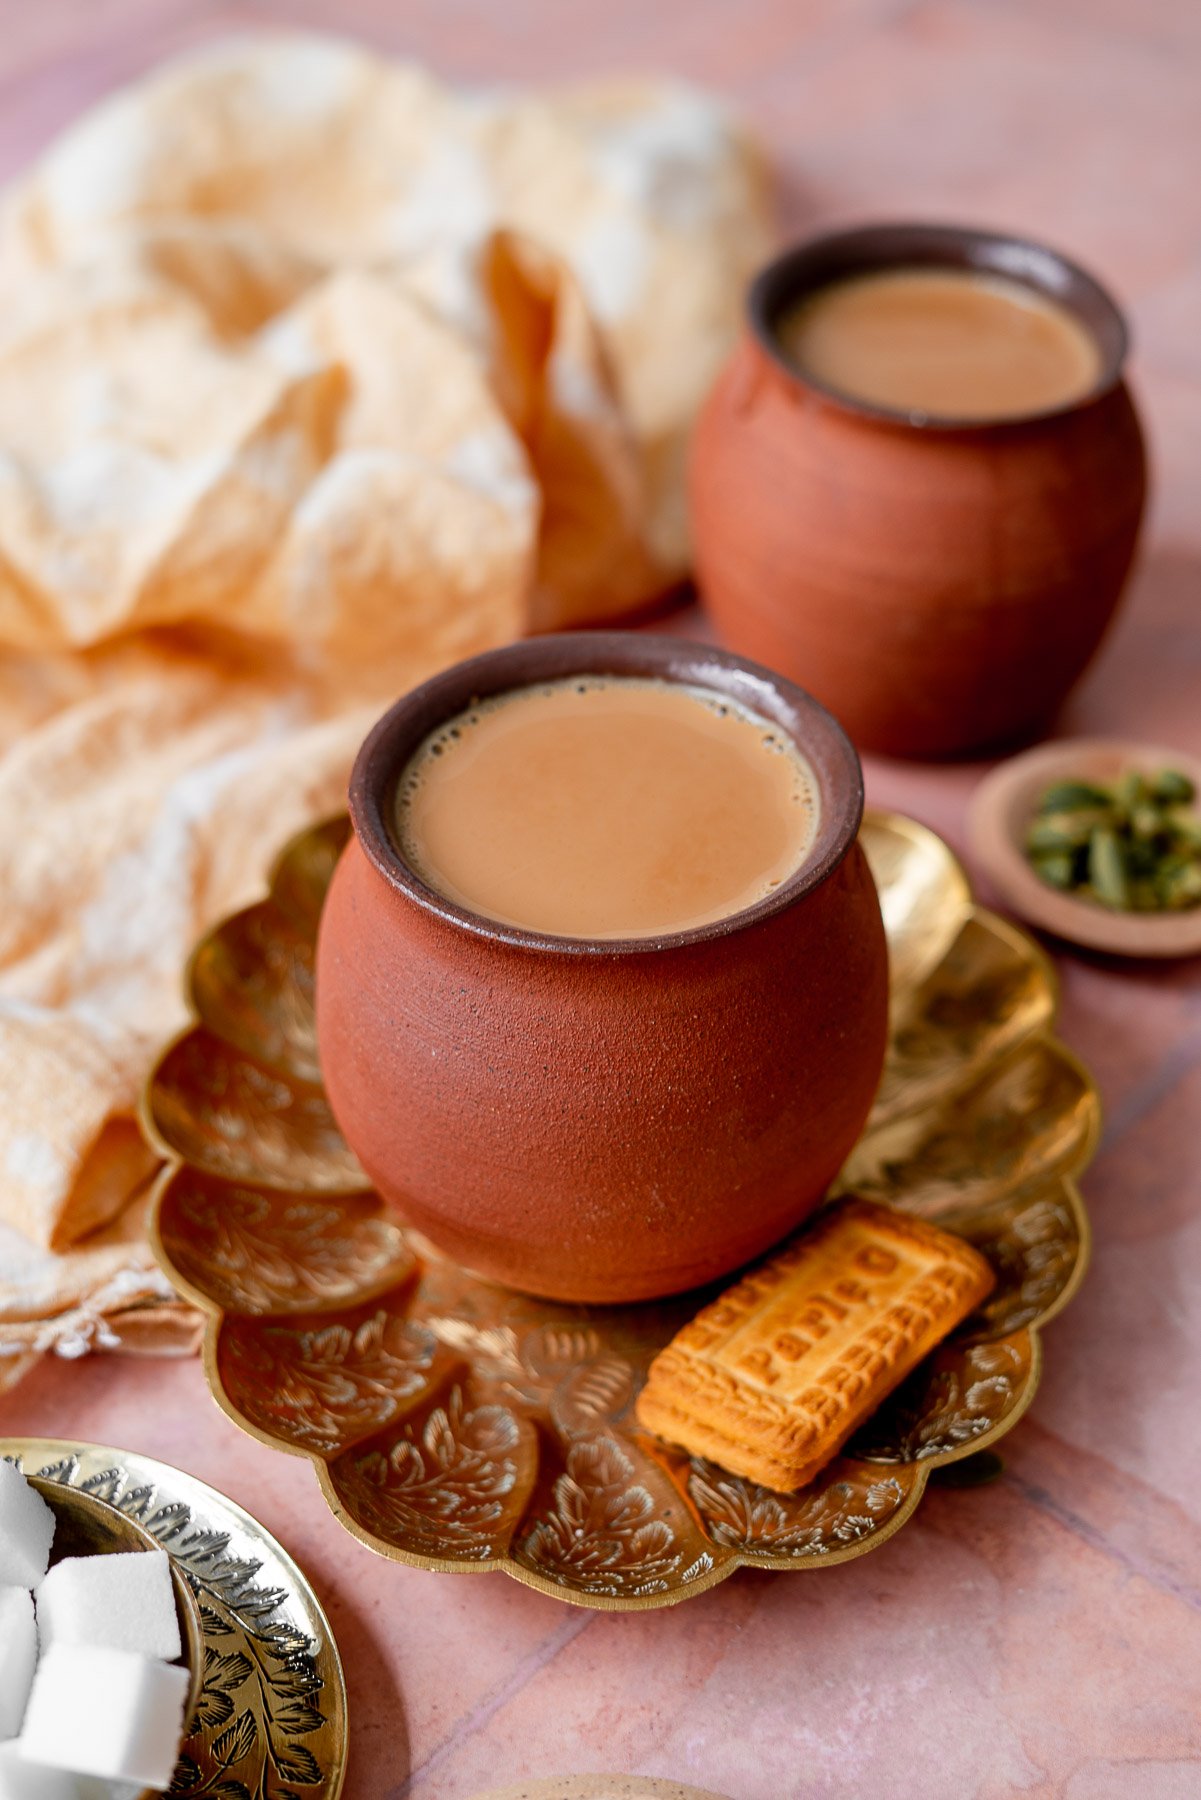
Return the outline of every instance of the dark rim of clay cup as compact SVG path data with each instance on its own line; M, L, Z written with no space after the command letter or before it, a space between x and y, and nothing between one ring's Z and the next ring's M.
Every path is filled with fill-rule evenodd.
M1021 426L1080 410L1112 390L1119 381L1130 341L1126 320L1114 300L1093 276L1057 251L1033 240L961 226L915 223L885 223L817 236L788 249L763 269L751 285L747 301L750 329L761 348L799 388L809 389L847 411L876 420L920 429L975 432ZM845 278L899 267L968 269L1018 282L1066 309L1086 328L1099 348L1101 364L1096 381L1086 393L1056 407L998 418L948 418L918 410L902 410L862 401L822 382L787 356L776 326L786 310L805 296Z
M397 893L427 914L478 937L532 951L612 957L705 943L742 931L776 915L821 886L855 843L864 808L862 774L857 754L840 725L815 699L774 672L727 652L681 639L630 632L579 632L522 641L456 664L398 700L371 730L356 759L350 782L350 809L358 841L376 870ZM403 858L394 824L396 788L409 759L428 735L478 701L513 689L584 675L640 676L702 688L754 711L788 736L803 756L814 777L818 801L817 830L809 852L797 869L768 895L746 909L684 931L649 938L601 939L566 937L528 930L470 912L427 885Z

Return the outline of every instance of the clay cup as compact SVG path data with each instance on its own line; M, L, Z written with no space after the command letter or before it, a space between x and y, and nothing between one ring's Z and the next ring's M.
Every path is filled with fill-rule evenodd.
M1093 278L1053 250L1026 240L956 226L880 225L816 238L784 253L761 273L749 292L746 332L703 409L694 440L690 481L698 582L724 642L799 681L836 713L859 747L909 757L939 757L977 750L1034 734L1048 722L1097 649L1118 604L1135 549L1146 489L1144 444L1136 411L1122 377L1128 335L1118 307ZM782 312L806 294L842 277L896 266L969 268L1023 283L1068 308L1091 332L1100 350L1101 373L1088 395L1055 411L1004 420L948 421L871 406L822 386L786 357L775 329Z
M859 760L841 728L816 701L770 671L706 646L634 633L578 633L518 643L455 666L403 698L379 721L360 751L350 785L354 834L336 870L320 924L316 1013L324 1080L338 1124L378 1190L439 1250L482 1275L541 1296L580 1302L625 1302L687 1289L726 1273L775 1243L815 1207L859 1134L878 1084L886 1040L887 957L877 895L857 838L863 803ZM586 674L636 675L699 686L750 707L792 737L812 767L819 798L818 832L806 861L763 901L714 923L652 939L602 941L541 935L467 912L426 885L401 856L392 816L401 769L426 735L478 699L526 685Z

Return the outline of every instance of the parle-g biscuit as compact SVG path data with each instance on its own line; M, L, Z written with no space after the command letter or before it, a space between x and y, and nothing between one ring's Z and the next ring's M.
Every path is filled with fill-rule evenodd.
M807 1484L896 1385L993 1287L994 1277L983 1257L964 1241L923 1222L864 1200L848 1200L823 1211L814 1226L700 1312L654 1360L635 1410L644 1428L751 1480L784 1492Z

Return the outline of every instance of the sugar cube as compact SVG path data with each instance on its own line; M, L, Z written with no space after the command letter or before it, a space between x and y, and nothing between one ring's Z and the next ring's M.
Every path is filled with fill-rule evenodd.
M54 1514L43 1498L26 1480L14 1464L0 1459L0 1585L33 1589L46 1573L55 1526Z
M19 1742L0 1743L0 1800L82 1800L83 1790L79 1784L79 1778L66 1771L27 1761L21 1756Z
M87 1774L163 1789L168 1786L176 1763L191 1677L186 1669L110 1647L57 1643L43 1653L37 1668L20 1743L25 1756Z
M166 1552L150 1550L65 1558L50 1569L37 1588L37 1624L42 1651L57 1643L103 1645L171 1662L181 1654L181 1640L170 1570L170 1560Z
M19 1735L33 1677L37 1656L37 1636L32 1596L25 1588L3 1586L0 1590L0 1740L8 1740Z

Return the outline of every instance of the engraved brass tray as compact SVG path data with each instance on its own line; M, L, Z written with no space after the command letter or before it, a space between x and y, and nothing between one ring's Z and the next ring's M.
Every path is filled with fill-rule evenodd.
M488 1284L444 1260L390 1217L339 1135L321 1087L312 1004L314 937L324 893L348 828L344 818L305 831L282 852L266 899L223 922L198 945L186 978L195 1021L163 1052L143 1095L144 1128L171 1163L159 1180L154 1231L159 1260L178 1288L208 1312L205 1363L216 1400L252 1436L311 1460L331 1509L348 1530L382 1555L439 1571L497 1570L576 1605L625 1610L668 1605L709 1588L741 1566L800 1570L849 1560L882 1545L914 1512L931 1471L996 1443L1030 1405L1040 1374L1040 1328L1071 1298L1086 1265L1089 1226L1074 1181L1097 1143L1100 1107L1090 1076L1054 1036L1056 981L1046 957L1024 932L974 904L963 870L934 833L901 816L867 815L862 836L881 893L893 978L891 1041L881 1088L866 1130L835 1184L957 1230L989 1257L999 1281L983 1308L917 1369L810 1487L788 1498L663 1445L637 1428L632 1403L651 1358L707 1295L618 1309L547 1303Z
M272 1536L240 1507L194 1477L139 1454L68 1440L0 1437L0 1455L24 1471L96 1496L134 1519L160 1543L197 1598L204 1641L203 1685L188 1734L183 1741L169 1792L196 1800L302 1800L336 1800L342 1791L347 1759L347 1700L342 1668L329 1623L302 1573Z

